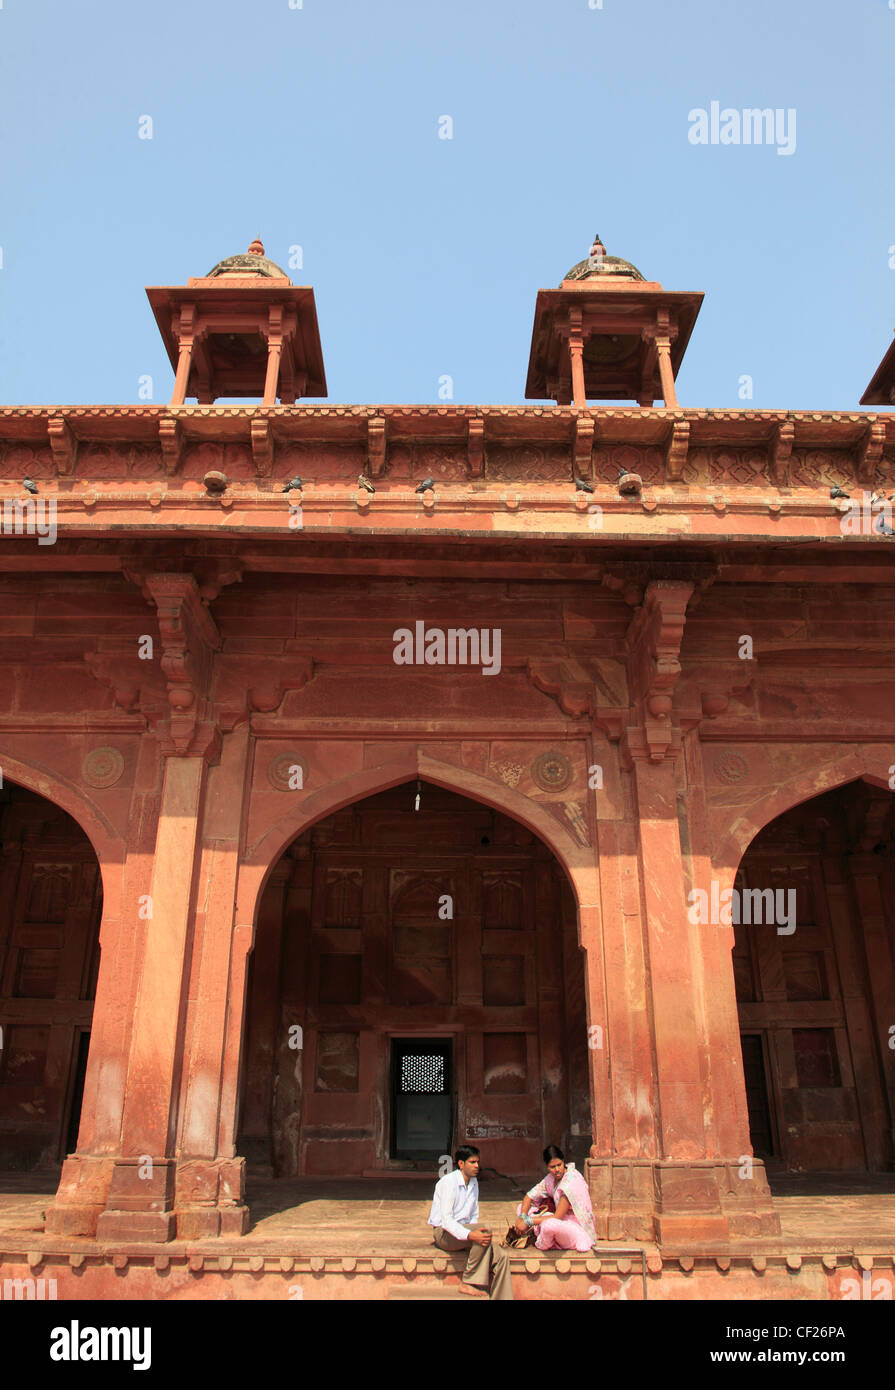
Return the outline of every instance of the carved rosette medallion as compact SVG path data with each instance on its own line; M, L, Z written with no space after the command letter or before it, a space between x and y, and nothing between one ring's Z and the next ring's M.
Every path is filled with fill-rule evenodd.
M552 750L538 756L531 765L530 772L535 783L543 790L549 792L558 792L564 790L572 781L572 768L568 759L562 754Z
M746 775L748 768L747 762L739 753L728 751L719 754L714 761L713 765L716 776L722 781L731 785L741 782Z
M110 746L104 746L92 750L83 760L81 772L83 781L94 788L104 788L114 785L120 780L125 768L125 758L118 749Z
M308 786L308 760L295 752L288 752L275 755L268 767L268 780L274 789L279 791L302 790Z

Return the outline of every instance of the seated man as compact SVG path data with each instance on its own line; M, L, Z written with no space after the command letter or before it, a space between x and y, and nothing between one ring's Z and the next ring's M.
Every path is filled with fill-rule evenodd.
M479 1151L475 1146L467 1145L458 1148L455 1154L456 1169L440 1179L436 1185L428 1224L434 1227L434 1243L447 1253L467 1249L468 1255L460 1287L463 1293L472 1295L475 1290L488 1289L489 1299L513 1300L513 1294L507 1250L493 1243L490 1230L477 1227L479 1215L478 1192Z

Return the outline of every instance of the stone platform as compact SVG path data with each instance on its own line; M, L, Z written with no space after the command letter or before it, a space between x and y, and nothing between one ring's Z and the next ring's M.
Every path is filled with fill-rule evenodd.
M111 1245L84 1238L46 1236L42 1216L55 1190L56 1175L0 1174L0 1280L33 1279L37 1297L47 1296L53 1279L58 1299L455 1299L463 1257L444 1255L431 1244L426 1224L432 1184L414 1178L254 1181L247 1192L254 1222L246 1237L150 1245ZM674 1248L628 1243L601 1243L588 1255L523 1251L511 1257L516 1299L600 1299L645 1300L743 1299L882 1300L895 1296L895 1174L771 1176L774 1205L781 1220L782 1238L757 1238L722 1246L676 1242ZM523 1189L498 1178L481 1182L481 1222L501 1235ZM14 1296L14 1290L0 1284L2 1297Z

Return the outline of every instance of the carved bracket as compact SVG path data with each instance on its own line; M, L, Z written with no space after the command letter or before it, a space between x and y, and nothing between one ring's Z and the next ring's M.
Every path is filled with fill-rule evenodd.
M386 418L379 416L368 418L367 425L367 455L369 475L373 478L381 477L385 473L387 437Z
M64 476L69 476L74 473L77 451L77 442L69 426L62 415L49 417L48 426L49 439L59 475Z
M636 716L640 719L636 735L628 729L628 746L631 757L641 756L645 749L651 762L661 762L676 743L671 719L674 691L681 673L679 655L686 619L687 605L695 587L693 582L671 581L653 581L647 585L643 603L632 619L626 639L629 681Z
M271 714L278 710L287 691L301 691L313 678L315 670L313 658L304 654L284 657L276 666L270 676L261 677L254 686L247 688L243 663L236 662L231 672L223 670L216 685L215 708L222 730L228 732L247 719L254 713Z
M673 422L666 446L665 463L665 477L668 482L680 482L683 478L683 471L688 455L689 448L690 422L686 420L678 420Z
M795 434L794 422L786 419L777 425L771 438L769 454L769 474L778 487L788 487L790 483L790 463Z
M877 419L871 423L859 447L856 458L856 478L859 483L870 485L874 482L876 469L882 457L886 434L885 421Z
M151 663L140 662L132 639L125 642L119 641L113 650L105 647L100 652L86 651L84 657L85 664L93 677L110 690L116 706L128 713L137 713L141 708L141 696L148 673L139 669Z
M467 454L467 477L484 477L484 419L480 417L472 417L468 423Z
M589 416L578 416L575 421L575 427L573 443L573 463L576 475L587 482L593 477L593 451L595 424L594 419Z
M182 456L182 428L179 420L172 416L160 416L158 423L158 427L161 450L165 471L168 476L174 475L180 468Z
M202 601L194 575L181 573L150 573L143 577L142 592L156 605L161 645L160 665L167 681L167 696L170 714L160 729L169 751L181 754L201 752L208 754L219 745L219 733L210 721L210 689L214 651L220 650L221 638L213 619Z
M203 604L208 605L218 597L223 588L231 584L241 582L243 577L243 571L241 567L222 563L216 566L197 568L196 573L199 595Z
M573 718L581 718L594 713L594 692L593 683L587 679L587 674L576 662L560 660L551 661L528 658L526 672L532 685L555 700L558 706L564 713Z
M251 446L256 470L259 477L271 477L274 461L274 443L269 421L265 418L255 418L251 421Z

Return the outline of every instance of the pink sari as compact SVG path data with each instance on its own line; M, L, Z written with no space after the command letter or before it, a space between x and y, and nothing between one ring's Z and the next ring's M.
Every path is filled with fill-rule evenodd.
M536 1213L546 1210L554 1210L562 1196L566 1196L571 1210L561 1219L551 1216L539 1224L536 1246L540 1250L567 1249L585 1252L591 1249L596 1240L592 1206L587 1184L583 1176L570 1163L558 1184L551 1173L526 1194L532 1199L531 1212ZM516 1213L522 1213L520 1204Z

